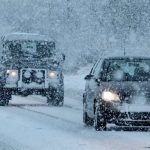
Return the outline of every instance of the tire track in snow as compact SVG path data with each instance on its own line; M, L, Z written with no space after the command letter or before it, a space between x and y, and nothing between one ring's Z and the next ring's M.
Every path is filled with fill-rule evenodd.
M47 119L44 117L43 118L38 115L40 114L36 112L35 114L37 117L33 120L37 120L37 118L38 116L39 118L39 122L40 122L45 125L47 123L49 123L45 126L49 126L49 124L57 130L59 130L68 134L75 134L76 136L81 138L81 140L79 143L87 145L89 148L92 142L92 147L96 146L95 150L96 149L99 149L96 147L100 147L100 149L104 149L109 150L109 149L116 150L122 149L120 148L131 150L129 149L136 150L142 150L147 149L144 147L149 147L148 140L148 135L146 135L145 139L148 141L140 141L140 135L139 133L117 132L95 132L95 130L86 130L89 128L85 128L78 122L77 124L68 122L68 119L67 121L63 119L63 120L58 117L55 116L53 119L50 114L50 116L46 116L52 118L52 123L54 118L57 121L58 120L59 122L55 122L54 120L54 124L51 124L51 120ZM17 114L20 114L21 118L24 114L25 114L30 117L32 116L32 112L34 112L29 110L31 113L25 113L29 111L21 107L15 107L17 108L16 113ZM9 108L8 112L10 113L14 111ZM45 116L45 113L44 115L42 112L42 115ZM20 110L22 109L26 111L24 111ZM23 114L21 113L19 112L24 112ZM68 123L71 125L68 126ZM42 121L43 119L44 121L44 122ZM36 122L33 123L36 124ZM44 128L44 126L41 127ZM78 126L75 125L77 125L78 123Z
M65 103L63 107L52 106L47 104L45 98L40 97L36 96L30 96L32 97L28 97L28 99L27 99L23 97L14 97L13 101L6 107L17 107L17 108L32 112L43 116L49 117L53 119L62 121L66 123L67 122L71 123L72 124L77 124L81 125L82 123L82 119L77 119L82 115L82 109L80 107L80 103L76 108L76 104L74 104L74 100L75 102L77 101L69 98L64 97L66 98L64 99L68 99L67 100L66 104ZM68 114L71 115L71 112L74 115L76 111L77 112L78 115L80 112L81 115L80 115L79 114L77 118L75 115L75 119L70 117L68 117ZM61 116L64 115L64 111L62 110L65 110L65 114L67 117ZM58 113L60 107L60 117L59 117ZM46 107L47 112L45 112L44 107ZM56 114L55 111L55 107L56 109ZM31 104L30 102L31 99ZM20 100L20 105L19 103ZM68 102L69 100L69 103L67 103ZM43 106L43 111L42 109ZM50 108L49 110L47 109ZM73 104L72 102L73 100ZM71 101L71 105L70 103Z
M59 116L51 115L52 114L45 113L37 110L33 110L29 108L27 108L23 106L17 105L16 106L13 106L23 110L29 111L43 116L49 117L53 119L59 120L62 121L66 123L67 122L71 123L71 124L75 124L75 123L78 124L77 122L74 121L71 121L72 120L65 119L61 117L58 117ZM47 107L49 107L48 105ZM26 105L25 105L26 106Z
M57 107L57 106L50 106L48 104L10 104L8 105L8 108L9 106L11 107L11 106L15 106L15 107L25 107L25 106L30 106L30 107L40 107L40 106L43 106L43 107ZM64 104L62 107L65 107L66 108L74 109L74 110L83 110L79 108L75 108L76 107L70 106L70 105ZM58 107L59 107L59 106Z
M27 98L29 102L29 103L26 103L27 99L26 101L26 97L20 97L18 98L25 99L24 102L26 102L22 104L17 101L18 103L10 103L9 106L19 106L17 105L24 106L49 106L46 101L45 98L34 95L33 95L29 97L27 97ZM81 110L82 112L82 107L80 107L81 104L82 106L82 102L80 100L80 103L75 99L65 96L64 104L63 107L65 107L70 108L76 110ZM68 104L66 103L71 103L69 102L76 102L77 105L79 105L77 108L76 106L75 108L74 103L72 104ZM17 97L16 98L15 96L13 101L15 101L15 100ZM31 102L35 102L34 103L30 103L30 101L31 99ZM21 103L21 100L20 101Z

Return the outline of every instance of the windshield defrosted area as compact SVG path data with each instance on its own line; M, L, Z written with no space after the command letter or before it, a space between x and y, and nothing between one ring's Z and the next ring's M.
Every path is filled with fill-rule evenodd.
M103 68L102 79L105 81L138 81L149 81L150 79L150 60L148 59L137 59L125 60L121 59L119 60L105 60L103 64Z
M22 56L26 56L43 57L48 57L52 56L53 52L54 52L55 46L54 42L46 42L30 41L7 41L5 45L6 45L5 48L9 50L11 54L11 56L15 57Z

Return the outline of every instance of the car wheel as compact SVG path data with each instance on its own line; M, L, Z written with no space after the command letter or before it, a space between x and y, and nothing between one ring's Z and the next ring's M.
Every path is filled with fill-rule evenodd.
M0 106L7 106L9 103L10 98L11 100L11 92L7 91L3 89L1 89L0 92Z
M86 110L86 103L83 103L83 121L85 125L89 126L93 126L93 122L94 124L93 118L90 118L87 113Z
M105 131L106 129L106 125L107 125L104 115L100 113L99 108L98 106L95 106L94 120L94 127L96 131Z
M50 90L52 89L50 89L48 92L47 97L47 101L48 105L57 106L63 106L64 102L64 92L59 92L55 89Z

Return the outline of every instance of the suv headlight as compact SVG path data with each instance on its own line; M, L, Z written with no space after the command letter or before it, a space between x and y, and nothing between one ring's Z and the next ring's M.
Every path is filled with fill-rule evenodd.
M103 91L102 94L102 98L104 101L111 102L119 102L120 100L119 95L116 94L116 93L109 91Z
M49 71L48 73L48 77L53 78L57 78L57 72L55 71Z
M18 76L18 71L16 70L7 70L7 74L9 77L13 77L14 78Z

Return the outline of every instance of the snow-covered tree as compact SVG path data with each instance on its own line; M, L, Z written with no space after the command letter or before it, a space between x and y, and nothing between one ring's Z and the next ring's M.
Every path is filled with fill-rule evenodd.
M71 0L6 0L0 0L1 3L0 8L0 28L1 26L0 35L9 32L33 32L42 34L46 34L52 37L57 43L57 48L66 54L66 68L76 68L76 66L79 66L94 62L102 53L102 51L111 53L112 52L118 54L118 52L123 53L124 49L128 51L132 50L137 51L144 47L146 53L150 46L149 42L150 36L150 1L148 0L90 0L79 0L77 1Z

